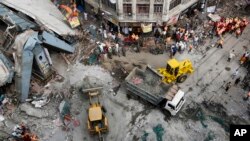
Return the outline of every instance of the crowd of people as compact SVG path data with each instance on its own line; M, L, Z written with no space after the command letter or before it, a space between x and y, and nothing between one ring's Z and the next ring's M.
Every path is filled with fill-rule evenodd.
M245 28L249 23L245 17L241 19L237 17L235 18L221 18L221 20L217 22L213 22L209 21L210 30L207 32L204 31L200 32L195 31L188 23L183 27L171 26L156 26L154 30L153 29L153 33L155 40L155 44L165 44L165 50L170 52L170 56L173 57L178 52L183 53L186 49L190 54L195 47L196 51L200 45L204 45L204 40L208 37L212 38L216 35L219 37L217 43L216 42L218 48L223 48L224 41L222 37L226 33L235 33L237 37L242 34ZM102 45L98 44L98 50L95 50L97 55L100 56L97 58L102 58L101 55L106 53L108 58L112 59L112 55L116 55L120 56L121 54L125 56L127 48L134 44L139 53L141 46L139 42L140 36L131 32L133 31L129 29L128 34L114 33L111 28L106 29L104 25L98 31L98 35L100 35L104 42ZM245 61L247 57L242 57L241 62Z
M226 33L227 32L231 33L235 33L237 38L241 35L245 28L249 23L246 18L246 17L241 18L237 17L233 18L221 18L221 20L217 22L211 22L214 26L215 32L216 30L216 35L220 36Z

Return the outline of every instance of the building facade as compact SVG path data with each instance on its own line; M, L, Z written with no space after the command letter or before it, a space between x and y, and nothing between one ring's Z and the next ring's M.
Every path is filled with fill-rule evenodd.
M192 9L198 5L199 0L86 0L84 1L96 10L93 11L97 11L99 8L102 13L103 18L116 25L120 27L129 26L140 26L141 23L152 23L153 25L160 24L160 25L165 24L171 24L176 21L181 14L190 11L190 7Z

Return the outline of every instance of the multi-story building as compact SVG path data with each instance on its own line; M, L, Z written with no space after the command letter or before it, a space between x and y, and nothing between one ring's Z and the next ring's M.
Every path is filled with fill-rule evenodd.
M91 6L94 11L98 11L99 8L102 13L103 18L116 25L119 27L129 26L133 27L138 26L142 23L152 23L153 25L160 24L170 24L178 19L179 15L187 12L196 7L199 1L200 0L85 0L86 3Z

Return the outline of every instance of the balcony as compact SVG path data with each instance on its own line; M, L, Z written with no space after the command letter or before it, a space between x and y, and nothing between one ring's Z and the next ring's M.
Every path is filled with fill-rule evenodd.
M161 20L162 18L162 13L154 13L153 16L153 20Z
M147 13L139 13L141 14L136 14L136 20L143 20L147 19L148 21L149 17L149 14Z
M151 1L149 0L137 0L137 3L145 3L143 2L148 3Z
M128 3L126 2L130 3L133 1L131 0L123 0L124 3Z
M128 20L132 20L132 14L130 13L123 13L123 18Z

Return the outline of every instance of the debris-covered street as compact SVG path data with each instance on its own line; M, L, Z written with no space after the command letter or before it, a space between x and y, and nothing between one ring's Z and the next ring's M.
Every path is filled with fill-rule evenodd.
M166 4L170 7L174 5L170 0L164 0L160 2L151 0L148 8L146 2L139 2L115 0L94 1L84 0L53 0L49 1L35 0L0 0L0 141L230 141L230 125L250 125L250 28L249 24L250 18L250 1L202 0L179 1L182 7L188 7L178 11L179 7L166 9ZM168 20L155 20L156 13L167 11ZM144 17L147 10L155 14L149 16L151 22L139 20ZM122 9L124 10L124 16L116 15ZM112 19L117 16L118 23ZM117 13L113 13L112 7ZM161 7L159 11L156 7Z

